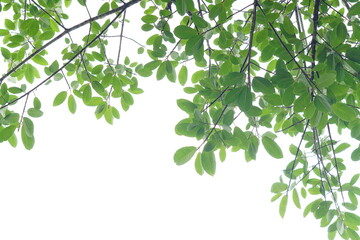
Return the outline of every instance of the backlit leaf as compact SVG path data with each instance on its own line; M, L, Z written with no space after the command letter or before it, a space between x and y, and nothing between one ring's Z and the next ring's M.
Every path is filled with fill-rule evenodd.
M184 99L178 99L177 102L178 107L182 110L189 114L193 114L194 110L197 108L196 104L195 104L192 102L188 100Z
M40 55L37 55L33 57L32 60L36 63L40 65L48 65L48 63L46 59Z
M261 92L265 94L271 94L275 92L273 84L268 80L264 78L260 77L255 77L252 82L252 86L255 92Z
M180 70L178 74L179 83L183 86L186 84L188 77L188 70L186 66L184 65L183 65Z
M12 125L10 126L9 126L0 130L0 143L6 141L14 134L15 130L17 127L16 125Z
M351 107L346 105L346 104L338 102L332 105L332 109L335 115L336 115L341 119L349 122L355 120L357 115L355 111Z
M67 92L65 91L61 91L63 92L58 93L53 102L53 106L57 106L63 103L65 100L67 96Z
M214 152L210 151L211 152L202 152L201 155L201 163L205 172L212 176L215 174L216 168L216 162Z
M278 159L283 158L283 154L281 149L277 143L272 139L266 136L263 136L262 138L262 142L265 149L271 156Z
M284 191L287 190L288 186L287 184L281 182L278 182L274 183L271 187L271 192L274 193L279 193Z
M354 161L359 161L360 159L360 146L359 144L358 148L357 148L353 151L351 155L351 159Z
M30 119L26 117L24 117L23 120L22 128L23 128L25 132L28 137L33 137L34 129L34 125L31 119Z
M239 95L238 99L237 104L242 111L246 112L251 109L252 103L252 97L251 90L247 87L243 86L245 87L242 87L240 92Z
M279 207L279 213L282 218L284 218L286 211L288 199L288 196L286 195L284 195L281 200Z
M74 97L71 93L71 95L69 95L68 100L68 108L69 110L73 115L76 111L76 102Z
M182 165L189 161L194 155L196 152L196 147L190 146L186 146L188 147L183 147L177 150L174 155L174 160L177 165Z
M196 35L190 38L189 38L186 44L185 49L186 54L190 56L191 55L193 55L202 48L204 39L202 35Z
M200 175L203 175L204 171L201 163L201 153L199 152L196 157L195 162L195 168L196 172Z
M293 188L293 193L292 198L293 196L293 201L296 207L300 209L301 209L301 206L298 193L296 187L294 190Z

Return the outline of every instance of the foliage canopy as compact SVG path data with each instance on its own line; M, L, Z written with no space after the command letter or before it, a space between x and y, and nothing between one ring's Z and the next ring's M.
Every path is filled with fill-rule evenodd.
M279 200L279 214L284 217L289 199L300 209L302 199L308 198L304 216L312 213L320 222L321 227L327 227L329 240L338 235L345 239L359 239L360 216L356 215L360 190L356 185L360 174L355 174L348 183L342 181L348 159L342 159L338 154L346 150L353 161L360 161L360 145L355 144L356 150L348 150L352 146L337 136L349 132L354 141L360 140L360 83L360 2L355 0L255 0L246 6L243 1L225 0L134 0L127 2L112 0L97 3L95 17L90 13L93 6L85 0L0 0L1 27L0 31L1 47L1 58L8 65L0 78L0 142L8 142L15 148L19 137L27 150L33 148L35 142L34 119L43 116L41 100L33 93L40 87L58 82L65 83L53 100L53 106L67 104L70 113L75 113L79 102L94 108L96 118L103 118L110 124L120 117L120 108L126 112L134 102L134 96L143 92L138 83L139 78L151 77L161 80L165 78L172 82L178 82L192 99L179 99L176 105L188 115L175 126L176 134L197 139L200 145L183 147L174 153L174 162L180 166L194 159L196 172L201 175L205 173L215 175L217 161L225 161L227 149L235 152L242 150L246 161L254 160L261 145L272 158L281 159L285 149L275 140L280 133L299 140L297 145L290 145L289 151L294 156L287 164L279 181L271 185L272 201ZM128 20L132 21L137 14L125 14L137 5L141 6L141 30L146 37L146 43L127 37L124 30ZM142 56L134 61L121 55L124 38L138 44L137 54ZM74 23L67 13L70 7L83 8L90 14L77 25L67 26ZM55 54L57 44L62 41L63 49ZM111 51L109 47L117 41L117 51Z

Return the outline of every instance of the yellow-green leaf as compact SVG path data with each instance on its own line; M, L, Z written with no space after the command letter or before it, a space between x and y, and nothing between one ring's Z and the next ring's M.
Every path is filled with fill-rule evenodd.
M281 200L279 207L279 213L282 218L284 218L286 211L288 199L288 196L286 195L284 195Z

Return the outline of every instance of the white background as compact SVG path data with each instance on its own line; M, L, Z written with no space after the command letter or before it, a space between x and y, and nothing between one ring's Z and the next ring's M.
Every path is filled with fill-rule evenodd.
M178 84L172 84L166 81L158 82L151 78L140 80L140 86L146 93L135 97L135 104L127 113L121 112L121 121L116 121L112 127L103 120L95 120L94 109L82 107L78 98L78 111L74 116L67 111L66 104L55 108L51 107L55 92L65 91L66 84L57 84L41 88L35 95L49 98L43 101L44 117L35 120L36 145L32 151L26 151L20 142L15 150L6 143L0 145L0 240L35 239L39 240L52 239L81 240L112 239L136 240L145 239L168 240L192 239L207 240L227 240L244 239L248 240L271 239L283 240L326 239L327 229L319 228L320 222L309 216L304 219L301 210L296 210L290 198L285 219L281 219L278 213L278 202L270 203L270 188L272 183L277 181L281 171L291 159L287 157L281 160L272 159L261 150L256 161L246 163L242 152L229 155L225 163L218 163L217 172L214 177L197 175L192 162L180 167L173 164L173 154L179 147L195 144L191 140L175 135L174 127L177 122L186 116L176 107L176 99L190 97L183 93ZM302 201L303 208L306 202Z
M260 154L256 162L246 163L241 152L232 155L223 163L218 164L217 172L214 177L197 175L192 162L180 167L173 163L173 154L178 148L187 144L188 139L174 135L174 126L181 117L186 117L176 107L176 98L183 96L179 86L166 82L157 82L147 78L142 84L146 92L136 98L135 106L121 116L121 120L110 126L102 119L97 121L93 115L93 109L86 108L73 116L66 110L66 105L55 108L48 107L45 117L35 120L36 144L33 150L27 152L21 144L15 149L6 144L0 144L1 159L0 164L0 239L8 240L29 239L159 239L205 239L209 240L226 239L279 239L326 239L326 229L320 229L319 224L312 216L302 219L302 211L297 210L289 200L290 210L283 221L278 214L278 202L270 204L270 187L278 178L289 159L277 160Z

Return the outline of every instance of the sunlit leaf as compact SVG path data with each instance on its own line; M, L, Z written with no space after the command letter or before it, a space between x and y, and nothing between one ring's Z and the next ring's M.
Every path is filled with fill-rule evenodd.
M68 108L69 110L73 115L76 111L76 106L77 108L76 103L74 96L71 94L70 96L69 94L68 101Z
M286 211L288 199L288 196L286 195L284 195L281 200L279 207L279 213L282 218L284 218Z
M189 161L194 155L196 152L196 147L190 146L186 147L183 147L177 150L174 155L174 160L177 165L182 165Z
M278 159L283 158L283 154L281 149L277 143L272 139L266 136L262 137L262 142L265 149L271 156Z
M67 92L65 91L61 91L63 92L58 93L55 98L53 102L53 106L57 106L63 103L65 100L67 96Z
M212 176L215 174L216 168L216 162L214 152L211 151L207 152L206 153L205 151L201 153L201 162L202 166L206 173L207 173Z
M332 105L332 109L335 115L336 115L341 119L345 121L351 121L355 120L357 115L355 111L351 107L346 105L346 104L338 102Z

